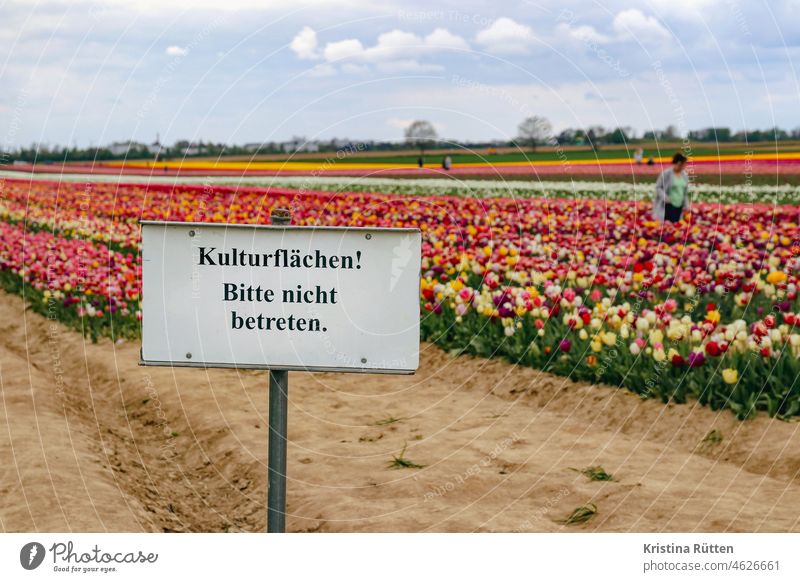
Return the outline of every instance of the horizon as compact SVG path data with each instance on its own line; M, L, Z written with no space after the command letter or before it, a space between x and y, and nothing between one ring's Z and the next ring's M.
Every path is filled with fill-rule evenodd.
M33 143L14 146L8 151L18 151L31 148L70 149L76 147L80 150L104 149L110 146L127 144L151 146L158 144L166 148L173 148L185 143L191 146L200 145L209 145L240 148L255 145L264 146L269 145L280 146L292 143L323 145L339 144L332 150L320 150L320 153L346 147L354 144L371 145L405 145L410 150L415 150L415 146L402 136L392 139L365 139L334 136L328 138L308 139L304 136L298 135L290 138L270 141L234 142L218 142L201 138L191 141L180 138L168 145L158 138L152 141L146 140L123 139L103 144L89 144L85 146L79 146L47 142ZM699 144L740 145L750 143L764 143L769 141L800 142L800 126L793 128L776 127L739 129L718 126L688 129L688 133L715 130L730 130L731 138L724 140L717 139L703 140L690 137L689 134L660 138L645 136L640 132L626 135L626 143L599 142L606 147L622 147L627 144L656 143L663 144L679 144L686 138ZM434 141L433 149L463 146L517 148L523 151L528 147L516 136L506 139L490 139L460 140L439 135ZM786 139L750 141L740 138L741 133L782 131L793 134L797 132L798 136L790 135ZM544 141L536 145L538 150L545 150L559 146ZM607 132L602 139L609 136L615 128L606 127ZM559 144L574 147L590 147L589 145ZM585 128L564 128L564 130L581 130ZM315 153L299 150L294 153ZM593 129L600 126L592 124ZM366 149L362 151L380 151ZM662 131L657 129L647 131ZM0 152L4 151L0 146Z

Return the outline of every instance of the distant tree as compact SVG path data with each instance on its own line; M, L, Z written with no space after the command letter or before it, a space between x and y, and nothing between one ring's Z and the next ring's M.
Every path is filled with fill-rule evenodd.
M575 143L579 131L571 128L567 128L559 133L557 137L557 142L560 144L571 144Z
M631 131L627 128L618 127L611 132L608 137L608 142L615 144L623 144L627 143L630 139L630 135Z
M518 127L518 142L529 145L531 151L535 151L537 144L544 142L548 139L552 131L552 127L550 123L546 118L538 116L531 116L522 121Z
M717 142L727 142L731 141L732 135L730 128L724 127L720 127L718 128L714 128L714 136Z
M574 137L572 143L579 146L586 145L589 140L586 129L575 129L574 132Z
M735 137L742 134L740 133L733 135L730 129L725 127L709 127L699 130L694 130L689 132L689 139L702 142L726 142L730 141ZM754 132L759 134L762 132L758 131Z
M429 121L423 120L415 120L404 130L405 139L407 143L420 149L420 155L424 155L425 146L434 143L438 135L433 125Z
M598 150L600 146L600 143L604 141L607 137L607 133L604 127L600 126L591 126L586 130L585 135L586 138L593 150Z
M668 125L660 134L660 139L668 141L676 140L679 137L677 128L673 125Z
M688 134L688 139L692 141L707 141L707 130L703 129L704 130L690 130Z
M593 150L597 150L599 146L598 141L598 137L593 129L589 129L585 134L586 139Z

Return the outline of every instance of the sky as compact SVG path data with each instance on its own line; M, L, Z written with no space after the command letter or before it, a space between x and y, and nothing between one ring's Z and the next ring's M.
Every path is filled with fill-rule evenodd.
M181 2L158 0L0 0L0 149L38 143L92 146L123 140L171 143L181 139L236 143L282 141L299 135L307 139L402 140L404 127L415 118L431 121L443 139L480 141L514 139L519 122L531 115L547 117L556 132L568 127L629 126L639 132L675 125L679 132L710 126L753 129L779 126L790 129L800 126L800 81L800 0L485 1L415 0L201 0Z

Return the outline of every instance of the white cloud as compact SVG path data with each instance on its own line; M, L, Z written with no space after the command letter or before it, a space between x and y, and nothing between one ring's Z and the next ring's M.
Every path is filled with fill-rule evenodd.
M315 59L319 57L317 46L317 38L316 33L312 28L305 26L293 39L290 44L291 50L296 54L299 59Z
M396 29L379 35L375 46L367 48L364 52L363 58L374 61L387 60L417 55L424 50L424 40L415 34Z
M617 14L613 22L613 27L615 31L621 39L634 39L643 43L670 38L670 34L667 30L655 17L647 16L637 9L628 9Z
M182 47L175 45L173 45L166 48L165 53L167 56L176 57L184 57L189 53L188 48Z
M364 48L360 41L356 39L347 39L344 40L327 43L323 51L324 58L328 61L335 61L348 58L363 56Z
M589 25L570 26L569 24L563 23L557 26L557 30L561 35L584 43L605 44L613 40L608 36L599 32L593 27Z
M506 17L501 17L495 21L488 27L478 32L475 40L480 44L484 45L489 52L510 54L527 52L530 45L535 38L531 28Z
M396 29L380 34L373 46L365 46L360 40L353 38L328 42L320 51L316 33L309 27L304 27L294 38L290 46L294 53L301 59L317 59L322 58L329 63L345 61L340 68L343 73L360 74L368 71L370 65L385 73L418 72L442 71L444 67L437 64L420 63L418 59L424 55L443 50L469 50L469 45L466 40L444 28L437 28L424 37L411 32ZM328 68L317 71L316 76L332 74Z
M432 49L444 49L467 50L470 48L466 40L459 36L452 33L446 29L442 28L437 28L425 37L425 42L426 46Z
M347 39L328 43L323 50L323 57L329 61L348 58L373 63L416 58L424 54L438 50L455 49L469 49L469 44L461 37L443 28L437 28L424 38L414 33L397 29L380 34L375 45L366 47L357 39Z
M612 24L613 34L604 34L588 24L576 25L565 23L559 24L556 29L557 33L561 38L588 44L597 45L631 41L632 40L645 44L664 40L672 37L666 28L653 16L647 16L637 9L630 9L619 12L615 17Z

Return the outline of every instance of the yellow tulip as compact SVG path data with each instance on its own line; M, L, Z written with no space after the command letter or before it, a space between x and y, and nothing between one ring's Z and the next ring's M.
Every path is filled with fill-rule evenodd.
M776 284L784 282L787 278L787 276L784 272L780 271L774 271L770 273L766 276L767 282L772 284Z
M731 368L722 370L722 376L725 383L730 384L736 384L738 381L738 370Z

